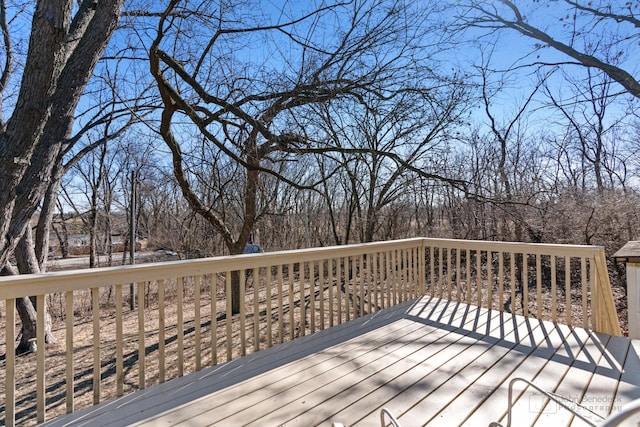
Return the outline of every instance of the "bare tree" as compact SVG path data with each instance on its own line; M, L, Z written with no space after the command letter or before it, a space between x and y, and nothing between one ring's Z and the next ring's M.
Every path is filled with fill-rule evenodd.
M4 272L16 272L8 263L9 257L21 242L22 247L15 255L27 262L20 263L29 272L37 271L37 258L32 252L29 223L44 196L56 166L61 159L60 155L72 129L76 106L98 61L117 25L123 1L117 0L100 2L84 1L75 7L72 0L37 1L32 17L28 51L19 59L24 66L21 70L21 84L12 83L15 69L15 50L17 33L12 31L10 17L15 10L9 8L6 2L0 3L0 24L5 52L5 60L0 73L0 88L5 96L2 100L13 99L7 95L16 95L13 104L0 106L11 111L11 117L0 120L0 181L5 187L0 196L0 263ZM23 325L23 337L29 341L35 328L34 310L28 298L17 300L18 309ZM19 345L17 352L33 350L33 345L25 346Z
M97 62L116 27L122 5L122 0L107 1L96 4L92 1L83 1L72 16L73 4L71 0L38 1L33 15L32 30L19 92L11 117L1 123L0 132L0 181L4 183L6 189L0 195L0 214L3 219L0 223L0 265L6 264L9 256L24 233L46 190L46 185L73 124L75 108ZM3 80L9 80L14 65L8 62L12 51L8 48L7 61L3 70ZM3 35L5 46L12 46L8 24L6 21L0 23L4 28ZM7 6L3 2L1 15L6 18Z
M596 70L587 70L587 79L575 79L567 76L566 80L570 83L562 89L571 91L570 102L564 102L556 90L546 85L545 91L554 109L560 113L562 120L558 120L560 126L564 125L566 129L567 149L575 151L579 164L584 165L583 180L590 176L594 178L597 191L601 196L606 188L612 188L617 161L614 154L616 142L621 133L615 131L628 123L624 123L627 114L618 114L614 116L617 106L615 105L616 97L612 92L611 86L613 82L609 76ZM584 182L583 188L587 186Z
M531 54L521 56L522 60L539 65L555 65L560 63L566 66L586 67L599 69L624 88L623 90L640 99L640 86L634 61L625 62L625 58L636 58L640 24L636 11L639 5L637 1L618 2L606 0L585 1L581 0L562 0L554 2L531 2L520 4L510 0L502 0L491 2L472 0L457 1L457 28L470 29L478 29L491 33L503 30L512 30L535 41ZM545 60L544 51L547 47L566 55L567 61L553 59Z
M467 87L459 81L450 80L449 84L430 76L426 69L420 73L422 81L411 88L406 81L406 90L390 98L363 97L353 103L343 103L342 107L329 110L325 104L315 113L321 120L318 126L330 145L349 149L333 162L340 165L339 174L344 177L345 183L341 198L352 201L344 214L346 225L342 227L347 234L343 240L334 232L337 241L348 242L352 221L356 222L360 241L369 242L373 240L381 224L383 210L396 202L400 202L410 192L410 183L421 175L412 170L410 166L419 167L423 175L430 170L432 179L447 183L449 179L432 168L429 159L440 155L447 150L447 143L461 124L461 116L469 106ZM330 205L336 198L323 182L325 198L329 204L330 213L337 210Z
M369 93L387 97L390 88L396 88L413 69L412 65L422 41L427 8L399 1L376 0L368 2L342 2L314 7L308 4L293 13L286 7L278 9L255 2L240 3L223 8L208 2L171 2L164 12L150 50L150 70L156 81L164 104L159 131L172 154L174 173L189 205L219 232L231 254L241 254L258 219L258 197L261 173L271 174L289 185L302 189L306 187L278 172L279 168L271 165L294 160L304 153L323 153L341 150L308 138L296 117L303 107L347 97L359 98ZM234 233L227 220L211 209L194 189L194 179L188 161L195 156L193 141L181 137L188 127L196 128L202 138L242 168L244 186L243 203L239 229ZM238 281L234 279L233 311L239 309Z

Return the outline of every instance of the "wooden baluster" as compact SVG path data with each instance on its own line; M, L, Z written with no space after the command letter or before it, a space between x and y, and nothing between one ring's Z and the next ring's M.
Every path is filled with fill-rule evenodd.
M310 309L309 317L310 315L310 329L311 333L315 333L316 321L316 300L315 295L316 291L315 276L315 262L308 262L309 275L309 279Z
M493 308L493 253L489 249L487 252L487 308L492 311Z
M589 285L590 289L589 296L590 294L590 308L589 312L591 313L591 329L596 330L598 329L598 317L599 313L597 311L600 305L598 300L599 296L599 289L598 284L599 280L596 262L598 261L593 257L589 257L589 275L590 281ZM599 259L603 260L604 257L600 257Z
M328 260L327 282L328 286L328 296L329 318L329 327L334 327L334 320L335 308L334 304L335 292L334 293L335 284L337 281L333 267L335 263L335 259L332 258Z
M278 297L278 327L279 343L284 343L284 322L283 315L284 317L283 298L283 265L281 264L277 266Z
M266 346L270 348L273 344L272 331L272 266L266 266L265 271L266 276L265 278L266 318L267 342Z
M226 354L226 360L229 361L233 359L232 350L232 307L232 272L228 270L225 274L225 285L226 315Z
M211 339L210 343L211 359L211 366L215 366L218 362L217 353L217 284L217 272L213 271L210 275L210 285L209 289L210 295L210 320L211 318L210 327Z
M374 297L374 293L372 284L373 282L371 277L372 259L372 253L367 253L369 254L365 254L363 259L364 265L362 266L363 274L363 281L365 282L365 286L367 298L367 305L368 313L371 313L372 311Z
M451 281L452 277L451 270L452 264L451 259L452 255L452 250L451 248L447 248L446 253L446 277L447 295L447 299L450 300L452 299L452 295L453 289Z
M498 296L499 309L501 312L504 311L504 255L501 250L498 254L498 286L499 298Z
M525 317L529 317L528 296L529 298L528 281L528 256L527 252L522 254L523 259L522 266L523 264L522 271L523 293L523 302L524 310L523 314Z
M557 309L558 311L557 302L557 273L556 256L552 255L550 260L551 270L551 314L552 322L557 322Z
M66 312L65 319L66 362L66 413L73 413L75 404L74 385L74 357L73 359L74 347L73 333L74 325L74 300L73 291L66 291L65 296L65 308ZM122 335L122 304L120 301L120 321L120 332ZM122 376L122 357L115 362L118 370L118 360L120 363L120 380ZM122 346L121 339L116 344L121 350ZM117 395L122 396L122 386L116 390L121 393ZM122 285L120 285L120 298L122 298ZM116 285L116 305L118 305L117 300L117 291L118 287ZM116 314L116 320L118 323L118 315ZM116 313L118 312L118 307L116 307Z
M401 260L401 280L403 292L403 301L407 301L409 298L409 288L408 275L410 266L409 265L408 251L404 249L400 250Z
M459 247L455 249L456 256L455 254L456 261L455 259L455 273L456 281L455 279L456 289L456 302L462 302L461 293L462 295L461 274L461 250Z
M586 258L581 256L581 270L582 292L582 319L583 317L582 327L586 329L588 328L588 290L587 269Z
M511 304L511 311L514 315L517 311L516 294L516 286L517 288L516 279L516 255L514 252L510 252L510 280L511 300L510 298Z
M390 288L389 287L390 294L389 292L390 298L390 306L393 306L397 304L397 280L396 276L397 272L397 263L396 252L392 250L389 252L390 274L389 284Z
M116 355L116 395L119 397L124 395L124 347L123 324L123 288L122 284L116 284L115 289L116 331L115 335ZM71 342L67 341L67 357L69 357L69 351L73 351L72 337ZM73 367L70 368L68 362L67 371L67 376L71 375L71 379L73 379ZM73 386L71 389L71 393L73 393ZM72 410L67 412L74 412Z
M570 263L571 265L570 257L565 256L565 295L566 313L566 317L567 325L572 326L572 311L571 306L572 308L571 287L571 272Z
M325 285L324 274L324 264L325 260L320 260L318 264L319 280L319 288L320 320L320 328L322 331L325 327L325 310L324 289Z
M145 348L145 297L144 299L145 286L144 282L138 282L137 285L138 321L138 386L141 390L145 388L146 361Z
M6 317L5 321L6 327L5 376L5 423L7 427L11 427L15 426L15 406L16 402L15 389L15 344L16 340L15 329L15 316L16 304L15 299L5 299Z
M365 283L366 277L365 268L363 262L363 257L361 254L357 256L357 265L359 268L355 269L360 274L354 275L354 281L356 277L358 277L359 287L359 315L360 317L364 315L365 297Z
M46 352L45 345L45 335L44 330L46 309L44 309L45 305L45 296L41 294L36 296L37 318L36 338L37 352L37 362L37 379L36 383L37 397L37 420L39 424L45 421L46 403L46 395L45 374L46 370L45 365L45 356Z
M159 379L160 383L164 383L166 380L166 360L165 331L166 314L165 313L165 279L161 279L157 281L158 293L158 359Z
M476 282L477 302L477 306L480 307L482 306L483 289L482 282L482 250L476 250Z
M418 286L417 291L419 297L424 296L426 293L425 285L426 277L426 264L425 266L426 260L426 255L425 250L423 246L419 246L417 249L417 268L416 273L418 274L417 285Z
M343 311L342 306L343 294L346 295L346 287L345 280L343 277L344 273L344 269L342 267L342 263L344 262L344 258L341 257L336 260L336 283L338 287L337 291L338 293L338 308L337 306L338 314L338 324L343 324ZM345 307L348 307L348 301L345 295ZM348 320L348 314L346 318Z
M386 268L385 287L385 295L386 303L385 308L392 306L392 278L391 255L391 251L385 251L385 264Z
M259 275L259 271L256 267L252 271L252 277L254 302L253 319L254 350L256 352L260 350L260 320L259 297L260 284Z
M202 362L201 353L202 349L201 342L201 276L197 274L194 278L194 338L195 344L195 370L198 371L202 369Z
M465 267L466 273L465 271L466 289L466 303L469 304L471 303L472 288L471 281L471 261L472 259L471 250L467 249L465 251L466 258L465 256Z
M180 377L184 375L184 277L178 277L177 280L177 349L178 362L177 360L178 376Z
M97 404L100 402L101 384L100 343L100 318L99 295L99 288L91 288L92 307L93 329L93 404Z
M542 263L540 254L536 254L536 260L535 258L536 266L536 286L537 294L536 299L537 299L536 303L537 307L537 318L542 320L542 308L543 304L542 297L542 274L541 265Z
M290 329L289 333L291 341L294 339L295 327L294 318L295 320L294 313L294 307L295 309L294 300L294 268L292 262L288 266L288 273L289 295L289 316L290 324L289 322Z
M246 270L242 269L239 273L240 274L239 278L240 286L239 285L240 293L240 310L239 314L240 332L240 355L245 357L246 353L246 310Z
M436 284L435 279L435 259L434 248L432 245L429 249L430 257L430 280L431 278L430 293L431 297L435 297L435 288Z
M443 277L443 253L444 251L442 247L439 247L438 250L438 296L439 298L443 298L444 294L443 283L444 278Z
M409 267L408 274L409 296L410 299L414 299L416 296L415 287L416 279L415 272L416 260L414 247L407 250L409 261L410 269Z
M299 273L298 277L299 283L300 314L300 336L304 336L306 332L306 326L307 322L306 317L306 313L305 278L305 263L299 263Z
M378 266L380 254L379 252L371 253L372 270L371 285L374 295L373 299L374 301L373 305L377 311L380 307L379 302L379 284L381 283L379 279L379 273Z

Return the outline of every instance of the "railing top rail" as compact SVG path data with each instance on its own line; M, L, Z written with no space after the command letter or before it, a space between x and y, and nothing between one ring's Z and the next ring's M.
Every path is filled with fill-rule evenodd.
M453 239L430 238L423 238L425 246L431 246L455 249L466 249L499 252L509 252L533 254L583 257L593 257L597 253L605 249L601 246L561 244L533 243L493 241Z
M477 250L567 256L592 257L603 248L596 246L539 244L429 238L411 238L399 240L327 247L290 250L274 252L197 259L79 270L74 270L37 274L0 277L0 298L5 299L121 284L150 281L178 277L184 277L285 264L315 261L369 253L428 246Z
M422 237L400 240L318 248L299 249L255 254L248 254L175 261L98 268L0 277L0 298L5 299L106 286L113 285L157 280L169 278L195 276L200 275L294 263L308 262L383 251L414 248L421 245Z

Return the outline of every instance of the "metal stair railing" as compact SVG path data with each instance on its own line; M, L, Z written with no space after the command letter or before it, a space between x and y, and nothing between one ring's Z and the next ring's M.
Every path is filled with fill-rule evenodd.
M622 407L620 411L610 415L606 418L599 415L582 405L572 400L544 390L532 382L523 378L514 378L509 382L507 424L504 425L498 422L491 422L488 427L511 427L513 419L513 392L514 384L518 382L523 382L537 391L549 399L555 402L588 424L593 427L612 427L621 425L620 423L626 420L632 416L640 413L640 399L635 400Z

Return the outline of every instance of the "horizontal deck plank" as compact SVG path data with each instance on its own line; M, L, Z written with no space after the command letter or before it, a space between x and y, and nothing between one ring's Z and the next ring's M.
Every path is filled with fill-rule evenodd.
M369 376L360 378L356 381L351 380L346 386L331 390L326 390L325 395L332 394L331 398L313 406L306 412L286 421L293 424L302 422L314 425L328 423L332 420L349 419L351 424L357 424L358 417L362 417L362 413L366 413L379 406L384 400L363 405L359 405L357 410L347 411L350 407L364 399L370 398L375 390L375 385L379 385L386 391L394 392L392 399L404 393L419 382L421 387L425 390L427 382L421 380L437 372L444 372L437 367L446 364L452 357L451 349L453 345L463 346L472 345L476 340L470 339L465 343L464 336L458 333L459 329L448 330L443 328L439 329L424 328L433 331L420 342L414 342L408 343L407 348L411 351L395 354L385 360L378 371ZM407 375L398 376L398 371L409 370ZM340 413L335 413L346 405L349 405ZM378 412L371 414L374 418L378 417ZM267 423L277 420L266 418Z
M49 426L78 425L135 425L139 426L188 425L330 425L333 420L349 425L378 425L380 408L388 407L406 427L425 425L487 425L491 420L506 423L508 385L512 378L521 377L533 381L547 390L587 402L606 395L611 403L603 415L640 396L637 380L640 376L639 342L570 327L429 297L423 297L269 349L153 387L50 421ZM519 385L514 415L516 425L581 425L570 414L551 410L551 406ZM533 399L540 404L532 410Z
M486 401L498 388L500 384L508 383L508 379L517 371L522 374L522 370L529 366L521 366L527 356L532 353L537 346L525 346L518 342L532 338L536 344L542 341L545 335L539 325L535 323L528 327L523 318L516 318L503 314L505 324L515 324L513 328L493 346L492 350L483 355L490 357L485 361L471 364L465 368L469 373L461 372L462 376L458 381L460 388L455 398L444 403L438 411L433 413L427 421L430 425L445 425L453 417L461 417L462 413L470 416L475 413L488 415L481 424L477 419L470 425L487 425L496 419L495 415L504 409L504 402L506 402L506 393L497 399L494 405ZM519 332L518 339L515 339L515 331ZM475 377L474 381L470 381L471 376ZM478 402L474 405L470 405L470 402ZM522 321L516 325L517 320ZM422 404L428 405L429 401ZM507 320L508 316L512 321Z
M397 327L393 332L377 338L373 337L368 334L361 337L375 346L381 345L385 347L385 352L377 352L363 341L358 340L360 344L358 348L346 353L336 349L323 350L324 354L340 353L329 359L327 363L317 364L314 358L306 358L303 365L295 372L291 372L291 366L287 365L273 371L259 381L251 379L251 387L247 392L243 383L224 391L225 404L221 407L219 399L213 396L171 414L171 423L188 422L198 426L206 422L214 423L225 422L231 425L251 423L252 418L265 418L269 413L277 412L279 417L290 412L290 406L295 406L295 401L302 400L311 406L313 399L320 399L319 388L326 387L336 389L347 385L351 379L375 370L381 364L385 363L384 359L394 354L401 354L404 340L418 341L424 337L425 332L408 322L398 321ZM230 392L234 392L234 399L229 400L227 396ZM257 405L262 407L262 411L256 412Z
M403 395L412 387L420 386L426 391L428 382L422 380L434 371L438 365L442 365L455 355L450 351L456 346L463 344L462 339L472 332L463 330L464 324L458 329L451 331L443 328L437 329L437 334L429 336L434 339L424 344L424 350L412 355L401 363L392 364L386 368L387 381L383 381L379 379L373 384L364 387L364 394L355 396L350 394L345 408L337 413L334 405L323 409L326 413L333 412L330 417L326 417L321 421L327 421L331 419L342 420L350 420L354 423L363 418L363 415L377 417L379 412L373 410L381 405L387 406L391 400Z
M521 325L521 335L523 329L530 332L525 336L520 336L515 339L515 345L510 352L507 359L496 365L485 375L469 387L468 394L462 396L450 405L451 409L447 411L444 418L448 415L453 414L455 409L459 409L467 414L462 422L466 426L472 426L487 425L491 422L505 420L507 409L509 383L516 378L534 378L562 343L552 325L542 323L527 321Z
M491 337L492 332L505 337L512 333L511 326L517 326L510 322L503 323L498 321L499 312L488 313L480 309L481 319L485 318L493 322L476 321L451 335L452 345L448 352L443 352L440 358L430 363L432 370L427 375L417 378L412 386L395 396L393 400L383 404L392 411L401 422L412 422L425 423L451 400L452 396L463 390L473 380L473 376L483 373L485 366L480 366L489 363L496 358L498 353L506 350L494 345L501 340L495 337ZM359 420L357 425L370 425L376 422L378 413L372 413L366 418ZM487 334L476 334L477 329L481 329Z

